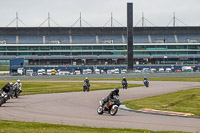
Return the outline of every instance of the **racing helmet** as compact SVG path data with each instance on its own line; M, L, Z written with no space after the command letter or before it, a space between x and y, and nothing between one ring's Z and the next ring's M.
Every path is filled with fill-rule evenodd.
M125 77L122 78L125 79Z
M114 89L115 94L118 94L119 93L119 89L117 88Z
M20 80L18 78L17 82L20 83Z
M10 82L8 82L7 81L6 86L10 86Z
M12 86L14 84L11 82L9 82L10 86Z
M84 78L87 79L88 79L88 77Z

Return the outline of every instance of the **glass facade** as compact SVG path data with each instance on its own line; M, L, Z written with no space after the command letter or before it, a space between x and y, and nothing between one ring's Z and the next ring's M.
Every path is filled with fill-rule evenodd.
M127 46L123 44L119 45L112 44L114 45L108 44L110 45L80 45L72 46L74 45L66 46L16 46L0 46L0 56L10 55L15 56L36 55L41 56L62 55L68 56L75 55L126 55ZM137 55L180 55L184 54L188 55L193 54L200 54L200 44L192 45L194 44L180 45L152 45L149 44L145 45L134 45L134 54Z

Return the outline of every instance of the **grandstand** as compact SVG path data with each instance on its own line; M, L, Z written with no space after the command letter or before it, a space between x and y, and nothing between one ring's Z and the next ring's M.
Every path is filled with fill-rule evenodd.
M123 65L127 63L127 29L124 27L38 27L2 27L0 30L0 64L3 65L9 63L9 60L15 58L24 58L27 65L65 65L67 64L72 65L74 61L78 65L95 65L116 64ZM133 27L134 36L133 34L134 46L134 64L199 64L200 58L200 27Z

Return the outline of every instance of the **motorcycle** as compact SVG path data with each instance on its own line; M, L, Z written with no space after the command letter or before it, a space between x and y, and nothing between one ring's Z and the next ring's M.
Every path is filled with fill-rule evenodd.
M112 116L114 116L118 111L118 109L121 103L120 104L119 96L113 96L114 99L111 99L108 103L102 104L102 101L99 101L99 107L97 109L97 113L100 115L104 114L102 113L107 113L111 115Z
M147 80L145 80L143 81L145 86L148 87L149 87L149 81Z
M89 92L89 88L90 84L89 86L85 81L83 84L83 89L84 93L85 91Z
M16 86L18 85L14 85L13 88L13 93L14 97L18 98L20 94L20 91L18 87Z
M126 81L122 81L122 83L123 89L127 89L127 85L128 85Z
M2 92L0 98L0 106L5 103L6 103L7 100L10 99L8 93L4 92Z

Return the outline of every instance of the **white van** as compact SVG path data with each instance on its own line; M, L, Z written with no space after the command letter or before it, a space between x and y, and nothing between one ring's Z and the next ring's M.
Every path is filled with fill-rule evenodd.
M166 70L164 71L168 72L172 72L171 68L166 68Z
M102 74L106 74L106 71L105 70L101 70L100 74L101 73Z
M95 74L100 74L100 69L95 69Z
M150 73L152 71L148 68L143 68L142 71L144 73Z
M164 69L165 68L159 68L159 72L165 72Z
M120 73L119 69L114 69L114 74L119 74Z
M33 74L33 69L27 69L26 72L27 77L28 76L32 76Z
M24 71L24 68L19 68L18 67L17 72L19 75L23 75Z
M39 69L37 72L38 77L40 75L44 75L45 73L45 69Z
M82 75L83 73L84 75L89 73L87 71L86 69L83 69Z
M90 69L86 69L87 73L88 74L92 74L92 70Z
M182 72L192 72L193 70L194 69L190 66L183 66L182 68Z
M68 71L59 71L59 75L69 75L71 73Z
M112 74L112 70L107 70L107 74Z
M122 69L121 72L123 74L127 73L127 70L126 69Z
M52 73L51 69L48 69L47 71L47 75L52 75Z
M74 72L76 75L80 75L81 74L80 70L75 70L75 72Z
M151 68L150 71L153 73L157 71L155 68Z

